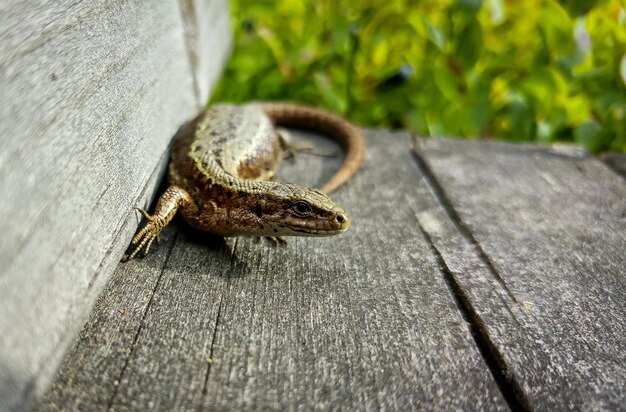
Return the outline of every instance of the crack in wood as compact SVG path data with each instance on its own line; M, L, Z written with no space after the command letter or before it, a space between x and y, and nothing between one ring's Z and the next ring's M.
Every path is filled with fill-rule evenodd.
M447 265L441 253L436 247L429 234L416 219L416 225L426 241L435 257L446 284L450 290L459 311L466 322L473 340L508 405L512 411L534 411L532 406L520 383L511 372L504 358L490 337L485 325Z
M212 362L213 360L213 356L217 335L218 330L220 322L224 298L224 292L220 298L220 302L218 308L213 334L210 347L209 354L207 361L207 368L203 384L202 392L203 400L208 391L208 385ZM230 276L229 275L226 287L228 288L228 284L230 280ZM204 402L201 403L204 404Z
M130 349L128 355L125 360L121 370L116 380L117 384L115 386L111 397L107 406L107 411L111 411L118 393L118 388L120 387L123 377L136 346L140 335L145 323L145 320L154 300L154 298L159 287L170 258L178 238L179 231L177 230L173 236L174 238L170 247L167 253L167 255L154 287L148 303L141 317L141 321L130 346Z
M201 393L202 393L202 400L201 405L204 405L204 398L208 392L208 385L213 359L214 350L222 312L224 297L229 289L231 277L230 275L231 271L228 271L226 284L224 288L224 292L221 294L216 317L215 325L213 333L207 361L207 368ZM235 238L234 246L231 250L230 263L231 269L236 263L236 250L239 242L239 238Z
M493 263L482 247L480 243L474 236L472 232L455 209L446 193L431 169L418 149L417 139L414 135L414 143L411 151L418 168L422 174L427 185L449 218L453 223L457 229L468 242L473 245L479 257L485 264L490 273L498 282L506 292L507 294L515 303L520 304L517 299L495 267Z

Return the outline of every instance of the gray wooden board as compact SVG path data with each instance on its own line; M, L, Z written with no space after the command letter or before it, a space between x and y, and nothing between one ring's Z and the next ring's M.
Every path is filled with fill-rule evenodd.
M0 139L0 192L4 198L0 205L0 392L0 410L27 407L30 399L47 384L66 348L83 322L95 298L117 263L127 241L135 230L137 218L129 212L134 204L142 204L149 198L162 169L163 154L172 136L182 122L193 116L201 104L195 97L192 70L186 48L180 9L177 0L153 2L149 7L139 2L113 1L77 2L73 1L5 2L0 3ZM205 28L228 49L230 34L222 23ZM214 48L216 70L220 69L225 54L223 50ZM216 7L213 12L227 12L225 7Z
M288 247L274 247L268 242L257 243L252 239L208 239L187 230L168 228L163 241L148 258L120 264L103 293L80 337L69 351L56 379L39 405L40 410L59 409L174 410L198 408L223 410L284 409L463 409L505 410L509 408L479 351L428 242L417 228L415 213L434 201L409 151L409 135L380 132L369 133L367 160L355 179L333 196L350 212L354 224L346 234L332 238L290 238ZM282 174L304 184L318 185L330 175L340 160L303 155L295 164L285 161Z
M431 139L420 142L419 152L433 190L448 208L448 214L436 204L418 214L418 220L441 254L471 312L479 316L481 326L508 378L520 392L519 400L522 405L540 410L618 410L626 407L626 182L596 158L557 148L553 149L500 143Z
M228 0L178 0L184 24L187 49L193 72L196 96L199 102L204 103L208 101L212 88L217 82L229 55L232 41L228 5Z
M621 175L626 179L626 153L608 153L601 156L602 160L611 168L617 173Z

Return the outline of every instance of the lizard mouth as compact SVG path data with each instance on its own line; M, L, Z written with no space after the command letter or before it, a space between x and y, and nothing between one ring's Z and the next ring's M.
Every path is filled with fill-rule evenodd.
M294 221L284 225L279 225L281 229L282 235L309 236L331 236L340 234L346 231L350 225L350 220L345 213L338 213L333 219L316 221L312 220L306 221L300 220Z
M312 229L308 229L288 227L283 228L288 231L297 232L293 235L306 236L306 235L313 236L331 236L340 234L346 231L347 227L339 229L323 230Z

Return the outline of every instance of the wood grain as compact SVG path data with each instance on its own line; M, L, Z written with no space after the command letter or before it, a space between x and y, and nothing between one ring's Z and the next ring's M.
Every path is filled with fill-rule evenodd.
M67 405L96 410L106 405L115 410L231 409L240 410L269 409L465 409L505 410L509 408L479 351L429 243L417 228L415 213L426 206L422 198L432 196L409 152L409 135L377 132L368 135L369 154L359 175L335 195L351 215L354 223L346 234L332 238L291 238L287 248L247 239L208 239L183 229L177 236L171 228L166 237L175 244L160 245L148 259L119 265L82 334L67 355L57 377L39 407L45 410ZM286 161L282 174L305 184L320 184L331 174L340 160L303 155L295 164ZM134 307L132 299L143 299L136 306L122 327L117 312L121 305Z
M229 4L228 0L178 0L184 26L187 50L191 64L197 100L204 105L209 99L213 86L217 83L231 51L232 41L230 25Z
M149 199L163 168L167 145L181 123L193 116L201 104L195 97L192 71L185 45L181 12L175 0L167 0L146 6L139 2L116 1L73 2L69 1L3 2L0 6L0 88L3 97L0 106L0 135L3 139L0 154L0 217L0 409L22 409L46 386L65 350L84 321L94 300L117 263L138 221L131 208ZM229 33L224 25L208 29L229 48ZM216 69L220 68L224 52L215 50Z
M418 215L420 223L442 256L468 313L476 318L476 323L515 392L519 404L528 409L549 410L622 410L626 404L626 298L626 182L597 159L586 154L560 147L554 149L532 146L519 146L494 142L467 142L445 139L421 140L418 155L428 182L440 201Z
M443 139L421 140L415 156L408 154L409 135L379 131L369 133L367 160L358 175L335 195L355 222L345 235L327 239L293 238L285 249L243 238L222 241L172 226L165 234L166 241L147 259L119 265L81 337L68 353L56 379L38 407L44 411L70 405L82 409L228 409L247 410L340 409L621 410L625 403L624 271L626 182L600 161L571 146L550 148ZM308 185L318 185L330 176L341 160L304 156L295 163L285 162L282 175ZM121 322L119 307L134 307Z

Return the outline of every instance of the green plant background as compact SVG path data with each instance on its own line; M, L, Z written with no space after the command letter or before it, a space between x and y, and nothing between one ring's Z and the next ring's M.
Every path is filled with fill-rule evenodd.
M408 128L421 135L496 138L514 141L575 141L594 152L610 150L626 152L626 0L574 0L559 2L547 0L305 0L260 1L250 0L231 0L235 37L234 52L212 101L286 100L318 105L343 114L362 126Z

